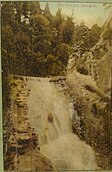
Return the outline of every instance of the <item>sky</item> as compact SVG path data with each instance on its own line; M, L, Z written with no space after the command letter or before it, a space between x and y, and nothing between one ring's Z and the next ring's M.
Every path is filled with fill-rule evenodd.
M110 14L112 15L112 10L111 8L109 9L104 8L103 4L101 3L66 3L62 2L64 3L58 2L49 2L49 4L50 10L52 14L55 14L58 8L60 8L62 12L63 15L67 16L71 16L73 12L74 16L73 14L74 18L74 21L78 23L79 25L81 21L84 21L86 25L90 28L94 25L92 24L99 24L97 25L102 26ZM44 9L46 2L40 2L40 5L42 9Z

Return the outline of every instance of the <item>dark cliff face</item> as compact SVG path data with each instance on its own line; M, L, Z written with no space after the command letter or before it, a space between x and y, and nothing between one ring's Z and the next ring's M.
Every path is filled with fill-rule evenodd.
M110 138L112 131L110 120L110 114L111 106L110 108L111 90L111 68L112 60L111 62L112 52L112 17L110 17L105 23L103 27L102 32L100 39L96 45L91 49L87 52L80 56L76 56L78 55L74 52L69 61L67 77L66 81L74 107L74 108L77 113L74 114L73 122L72 127L73 125L73 132L77 134L82 140L84 140L95 149L97 162L99 167L103 169L112 169L111 144L112 143ZM78 116L78 118L75 117Z

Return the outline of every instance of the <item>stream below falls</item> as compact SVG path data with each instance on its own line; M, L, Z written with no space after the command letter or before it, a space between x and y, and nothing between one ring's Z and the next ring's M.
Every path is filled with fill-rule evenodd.
M72 133L72 125L71 121L73 113L73 107L70 106L70 103L67 97L63 93L58 91L56 84L49 82L49 79L45 78L40 78L39 80L33 79L29 78L31 79L28 79L28 87L31 91L28 100L28 111L30 119L31 126L33 127L38 135L40 150L41 153L49 159L57 170L93 170L97 169L97 166L95 160L95 154L92 148L84 142L79 139L78 136Z

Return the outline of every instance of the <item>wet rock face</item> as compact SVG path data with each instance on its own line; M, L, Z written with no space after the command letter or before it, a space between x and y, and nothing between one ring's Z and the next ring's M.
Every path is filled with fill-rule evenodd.
M15 140L16 140L20 150L21 149L23 145L24 148L26 144L27 145L26 148L30 146L29 145L33 147L38 145L35 143L37 142L38 144L38 140L36 134L32 128L30 126L28 112L27 101L28 95L29 97L30 92L27 88L27 85L23 78L21 77L17 79L12 81L17 83L16 91L14 87L12 89L12 94L11 99L12 97L11 107L13 123L14 126L13 131L13 135ZM36 144L33 145L33 142L34 143ZM23 149L24 151L26 150L24 149Z
M28 111L27 102L28 97L30 93L30 90L28 90L27 85L27 81L24 80L24 78L17 76L10 76L11 86L11 94L10 107L9 111L10 115L9 121L11 121L11 125L9 127L10 133L7 132L4 136L5 145L4 150L4 154L5 170L18 170L16 169L24 171L25 163L27 168L28 163L30 164L28 168L31 169L31 163L35 164L33 165L36 171L39 167L41 171L43 169L48 169L48 170L52 169L52 166L50 162L36 151L34 149L39 150L38 141L38 137L33 128L31 128L29 121ZM34 162L30 162L28 159L29 156L33 158L34 158ZM20 166L21 162L23 166L23 167ZM28 154L29 150L31 152Z

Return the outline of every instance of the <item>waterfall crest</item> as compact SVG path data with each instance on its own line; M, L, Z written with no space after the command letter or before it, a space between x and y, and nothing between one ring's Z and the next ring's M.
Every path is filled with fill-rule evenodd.
M55 84L54 83L50 83L49 80L45 79L46 80L40 78L40 80L39 81L35 80L28 80L28 86L31 91L30 94L28 101L28 108L30 120L31 124L34 128L38 135L40 148L40 152L44 155L49 158L54 165L55 168L59 170L93 170L97 169L97 166L95 162L95 156L94 152L91 147L84 142L81 141L77 136L72 133L71 120L73 110L69 103L69 101L65 95L61 92L58 91Z

